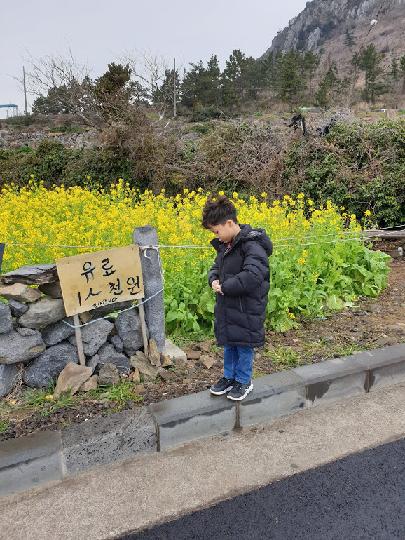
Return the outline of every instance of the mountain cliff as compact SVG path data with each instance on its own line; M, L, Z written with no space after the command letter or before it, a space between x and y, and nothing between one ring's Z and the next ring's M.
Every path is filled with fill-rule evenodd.
M361 47L374 43L378 51L386 54L386 62L397 56L405 54L405 0L314 0L307 3L305 9L296 17L290 21L288 26L277 34L265 55L278 51L285 52L292 49L317 53L322 53L322 58L335 61L338 65L349 65L353 53Z

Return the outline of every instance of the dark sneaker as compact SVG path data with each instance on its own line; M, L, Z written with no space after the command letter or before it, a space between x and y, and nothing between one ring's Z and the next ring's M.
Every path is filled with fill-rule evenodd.
M227 396L229 399L237 401L242 400L253 390L253 383L251 382L247 384L243 384L237 381L235 381L233 385L232 389Z
M234 382L234 380L223 377L215 384L211 386L210 391L212 394L217 395L222 395L228 392L232 389Z

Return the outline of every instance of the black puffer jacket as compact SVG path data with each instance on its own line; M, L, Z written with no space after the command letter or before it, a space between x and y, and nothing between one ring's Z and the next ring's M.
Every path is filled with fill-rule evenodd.
M234 238L231 248L225 254L226 248L225 244L216 239L210 242L218 252L214 263L208 274L208 279L210 287L217 278L221 284L223 295L216 293L215 318L214 328L218 345L243 346L259 347L264 345L265 334L264 327L270 282L269 262L268 258L272 253L272 242L263 229L254 229L249 225L240 225L242 231Z

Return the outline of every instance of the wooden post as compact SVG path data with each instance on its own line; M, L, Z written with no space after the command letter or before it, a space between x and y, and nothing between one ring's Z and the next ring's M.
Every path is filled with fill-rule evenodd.
M144 347L144 353L147 358L149 354L148 340L147 335L147 330L145 318L145 312L143 303L139 303L138 306L142 332Z
M73 316L73 317L75 328L76 345L77 345L79 360L81 365L85 366L85 358L82 339L81 332L80 323L78 315L77 314Z
M2 263L5 247L5 243L0 243L0 274L1 272Z

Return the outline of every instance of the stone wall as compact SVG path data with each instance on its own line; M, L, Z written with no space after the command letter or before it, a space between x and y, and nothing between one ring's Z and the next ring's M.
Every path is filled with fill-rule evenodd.
M79 133L74 133L52 132L45 128L30 128L17 130L12 128L0 128L0 148L18 148L24 146L35 148L44 140L53 140L61 143L68 148L78 149L94 147L98 145L98 133L94 130L89 130Z
M46 388L55 383L66 366L71 363L79 365L73 317L66 317L62 296L55 265L28 266L0 276L0 397L7 395L22 378L22 382L31 388ZM97 384L116 384L121 377L129 377L135 381L143 378L155 379L161 372L161 365L167 365L171 361L158 351L155 340L149 340L148 358L143 352L143 339L140 320L137 308L124 311L116 316L111 313L133 306L130 302L107 306L79 315L82 324L89 323L81 328L86 365L92 369L86 371L92 382L87 389L97 387Z

